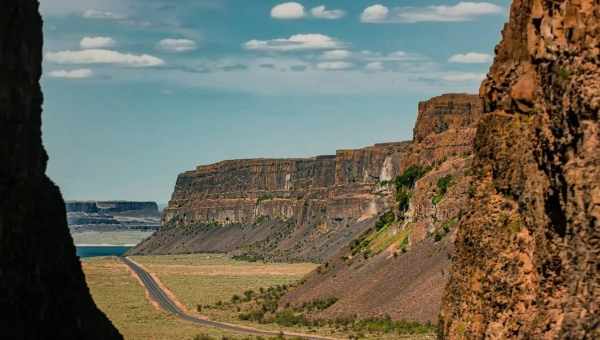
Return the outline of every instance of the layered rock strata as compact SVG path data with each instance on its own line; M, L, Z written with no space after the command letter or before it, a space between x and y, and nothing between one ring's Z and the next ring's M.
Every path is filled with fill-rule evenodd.
M599 281L600 241L600 47L600 2L591 0L515 0L512 5L510 20L504 30L494 63L481 89L486 109L477 133L474 171L473 198L459 228L451 278L446 290L441 317L442 336L448 338L589 339L600 338Z
M390 182L410 165L437 166L451 158L465 158L470 154L475 133L474 124L482 107L478 96L451 94L434 98L420 105L420 112L416 131L424 131L413 142L385 143L357 150L340 150L331 156L322 156L306 159L261 159L224 161L180 174L172 198L164 212L161 230L133 250L137 254L201 252L201 251L230 252L275 260L308 260L321 262L332 256L371 226L380 214L395 207L394 189ZM432 225L423 226L422 230L415 234L422 240ZM444 121L446 125L442 131L431 127ZM423 214L420 207L414 214Z
M96 307L89 293L67 226L65 206L59 190L45 175L48 158L41 142L41 115L42 95L39 83L42 55L42 21L38 11L38 0L7 0L0 3L0 162L0 258L0 307L3 316L0 320L3 339L121 339L120 335L107 318Z
M66 201L67 219L70 228L72 232L90 231L115 231L138 230L156 230L160 225L160 215L158 209L158 205L154 202L109 201Z

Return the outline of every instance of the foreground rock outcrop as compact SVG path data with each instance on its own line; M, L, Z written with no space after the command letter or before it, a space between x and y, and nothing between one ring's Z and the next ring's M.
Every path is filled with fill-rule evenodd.
M510 20L504 30L502 42L498 45L495 62L481 88L486 110L477 133L474 169L473 197L458 230L451 278L446 289L441 316L441 333L446 338L600 339L599 281L600 238L600 2L591 0L514 0Z
M120 335L107 318L96 307L88 291L81 268L67 226L65 207L59 190L45 175L47 159L41 140L41 112L42 96L39 84L41 72L42 42L42 23L38 10L38 0L8 0L0 3L0 143L0 248L0 307L3 316L0 322L3 339L121 339Z

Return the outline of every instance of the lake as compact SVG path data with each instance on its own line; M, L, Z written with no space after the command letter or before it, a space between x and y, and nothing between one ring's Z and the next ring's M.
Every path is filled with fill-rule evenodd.
M76 250L77 256L82 258L104 256L119 256L123 255L123 254L132 247L126 246L76 246Z

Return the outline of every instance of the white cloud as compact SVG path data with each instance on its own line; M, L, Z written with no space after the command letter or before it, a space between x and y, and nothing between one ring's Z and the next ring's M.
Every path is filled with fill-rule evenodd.
M389 10L387 7L380 4L376 4L368 7L362 12L361 17L361 21L369 23L382 22L386 20L389 14Z
M382 62L369 62L365 67L366 70L371 71L381 71L385 68L384 67Z
M305 17L305 12L304 7L300 4L296 2L287 2L274 6L271 11L271 17L277 19L283 20L298 19Z
M184 52L192 51L197 49L197 44L195 41L188 39L163 39L158 43L157 47L162 50L169 52L177 53Z
M243 45L245 49L249 50L268 51L277 51L282 52L306 50L333 49L344 47L342 43L328 36L321 34L297 34L288 38L284 38L268 40L250 40Z
M150 67L162 65L166 63L161 59L150 55L144 54L140 55L128 54L110 50L98 49L88 49L90 50L50 52L46 54L46 60L58 64L113 64L132 67Z
M126 11L127 7L126 1L120 0L40 0L40 10L43 16L75 14L80 15L86 10L93 9L100 11L111 11L115 13L122 13Z
M83 49L91 49L108 48L113 47L116 45L116 41L113 39L109 37L103 37L99 36L97 37L84 37L80 42L80 47Z
M53 78L74 79L81 79L88 78L92 76L93 76L93 71L89 69L76 69L72 70L55 70L48 72L48 76Z
M477 82L481 81L485 78L486 74L472 73L449 73L451 74L446 74L441 76L441 79L448 82L464 82L477 81Z
M112 20L122 20L127 19L127 16L109 11L103 11L94 9L91 9L84 11L82 15L84 18L91 19Z
M401 51L396 51L385 54L378 52L369 51L368 50L360 52L364 60L375 62L375 61L396 62L422 61L426 59L422 56Z
M321 59L326 60L341 60L350 58L352 55L351 51L345 50L330 50L332 51L328 51L324 52L321 56Z
M316 65L318 70L345 70L350 69L354 67L354 64L349 62L341 61L334 61L332 62L325 62L319 63Z
M332 10L328 10L327 11L326 6L322 5L318 6L311 9L311 13L313 17L321 19L328 19L332 20L339 19L345 16L345 11L338 9Z
M454 63L474 64L489 63L493 61L493 57L491 55L483 53L470 52L463 54L455 54L449 58L449 62Z
M456 22L471 21L481 16L499 14L504 12L503 8L495 4L484 2L460 2L455 5L448 6L446 5L438 5L423 7L398 7L391 10L384 6L380 5L375 5L365 9L361 17L361 22L372 23L407 23L430 22Z

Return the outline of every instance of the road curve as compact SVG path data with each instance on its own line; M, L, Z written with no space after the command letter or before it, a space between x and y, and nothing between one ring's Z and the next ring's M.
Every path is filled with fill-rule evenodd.
M189 321L202 326L210 327L243 334L259 336L277 336L282 335L282 332L270 331L265 331L232 324L218 322L200 318L187 313L177 306L163 290L150 274L129 258L125 257L120 257L121 261L131 269L139 278L147 290L151 299L157 302L162 309L184 320ZM311 340L331 340L335 338L295 333L283 333L284 337L293 337Z

